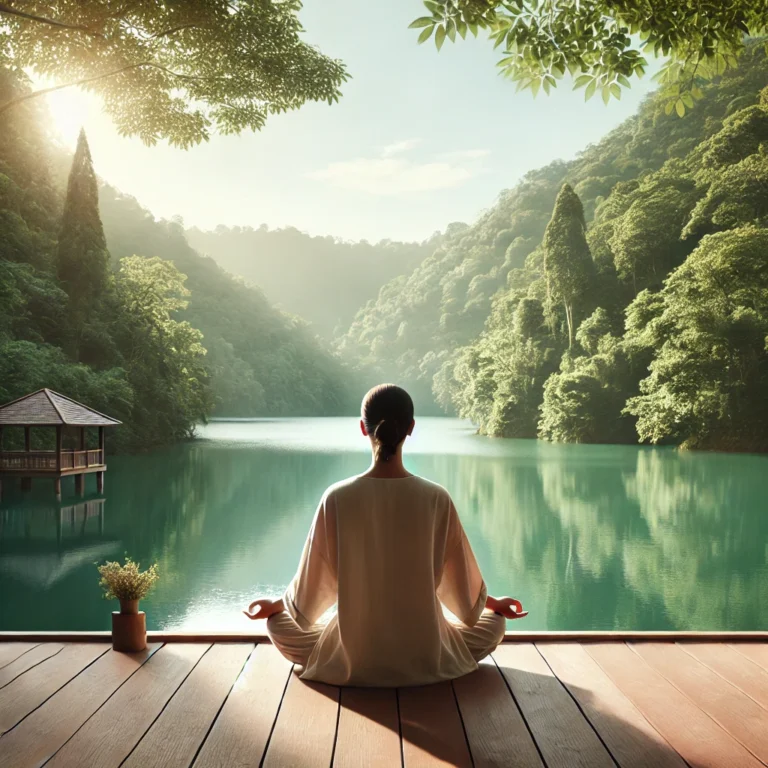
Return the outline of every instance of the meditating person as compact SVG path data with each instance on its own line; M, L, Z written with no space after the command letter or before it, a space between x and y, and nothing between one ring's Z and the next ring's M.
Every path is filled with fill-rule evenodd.
M369 390L362 403L361 433L370 439L374 461L365 473L332 485L322 497L307 539L296 575L281 600L256 599L245 613L252 619L267 619L267 631L274 645L287 659L302 668L301 678L337 685L384 686L420 685L457 678L476 669L478 663L502 641L507 620L527 616L517 599L490 597L450 495L443 487L406 471L402 459L403 443L415 427L412 397L402 388L387 383ZM323 614L336 603L337 611L327 623L317 623ZM447 619L441 606L445 606L458 620Z

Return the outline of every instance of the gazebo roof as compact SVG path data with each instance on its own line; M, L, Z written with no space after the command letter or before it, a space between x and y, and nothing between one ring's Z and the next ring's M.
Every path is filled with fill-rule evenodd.
M114 426L122 423L54 391L45 388L4 405L0 406L0 425L37 426Z

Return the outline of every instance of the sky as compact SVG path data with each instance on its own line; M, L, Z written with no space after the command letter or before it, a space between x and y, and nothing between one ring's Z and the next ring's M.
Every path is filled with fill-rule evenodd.
M418 31L406 28L424 10L418 0L391 0L386 4L353 0L306 0L302 14L306 39L330 56L343 60L352 76L338 105L309 103L296 112L270 117L263 131L235 136L213 136L210 141L185 151L162 144L147 148L138 139L120 138L95 98L70 89L48 97L61 139L72 148L81 124L87 132L97 174L123 192L133 195L158 218L182 217L186 226L213 229L218 225L279 228L290 225L314 235L331 235L349 240L422 240L456 220L471 223L481 211L491 206L501 190L514 186L524 173L559 158L569 159L634 113L641 99L654 86L648 77L607 106L597 97L585 104L583 94L564 82L550 95L515 92L514 85L498 76L495 64L500 55L484 37L445 44L439 54L431 41L417 46Z

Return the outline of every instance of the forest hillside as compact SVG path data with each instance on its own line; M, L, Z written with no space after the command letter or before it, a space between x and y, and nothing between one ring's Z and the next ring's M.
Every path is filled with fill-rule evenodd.
M263 291L268 300L288 312L300 315L311 324L314 331L327 339L348 329L356 312L370 300L375 299L382 285L394 278L411 272L440 244L440 235L436 234L422 243L403 243L386 240L373 244L366 241L350 242L329 236L311 236L293 227L269 229L264 225L256 229L249 227L217 227L212 232L191 228L186 230L187 241L200 253L210 256L229 273L240 276Z
M514 188L501 192L496 204L471 225L450 224L443 242L411 275L390 281L356 316L349 330L337 338L338 351L351 363L397 378L425 399L430 391L441 407L472 419L484 434L578 442L647 441L736 450L768 450L768 406L764 395L768 381L768 101L765 90L768 65L763 45L748 46L739 66L713 82L695 84L700 101L681 118L659 96L650 96L635 115L570 162L556 162L527 174Z
M121 447L137 449L181 439L194 433L195 425L213 413L227 415L327 415L349 411L348 372L317 340L304 321L274 309L260 291L244 284L189 247L180 224L158 221L132 199L98 182L85 135L81 134L74 157L53 142L42 126L49 124L42 101L32 100L5 114L0 135L0 399L1 403L45 386L59 390L125 422L117 437ZM24 92L29 86L22 74L0 69L0 98Z

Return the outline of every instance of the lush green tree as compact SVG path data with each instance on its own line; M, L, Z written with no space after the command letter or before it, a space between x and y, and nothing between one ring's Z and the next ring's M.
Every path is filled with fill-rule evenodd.
M57 79L57 86L19 93L0 101L0 116L36 95L76 84L102 96L106 110L122 134L138 136L149 145L163 138L182 148L207 139L214 128L223 134L260 129L269 115L297 108L309 100L337 101L347 75L342 63L328 58L302 39L298 13L301 7L299 0L202 0L182 3L132 2L61 0L54 4L34 1L0 3L0 64Z
M69 176L58 243L57 262L57 273L59 282L69 296L70 330L71 345L75 358L80 357L84 339L93 338L91 322L98 319L110 285L109 255L99 213L98 194L98 185L85 133L81 129ZM85 360L93 356L86 353Z
M446 39L452 40L486 29L492 41L505 52L498 64L504 75L517 83L518 89L549 92L568 72L575 77L575 87L584 87L586 99L599 92L605 102L621 96L622 87L630 87L630 77L643 75L648 62L644 54L664 55L667 59L659 75L668 114L674 110L681 116L702 96L701 83L735 66L745 47L745 36L762 36L768 28L768 6L748 0L734 0L728 3L661 0L423 0L429 14L414 21L410 26L421 30L419 43L433 37L439 51Z
M649 376L640 384L641 394L628 401L627 412L638 417L637 429L641 439L656 442L673 439L691 447L757 450L768 450L768 412L764 395L768 381L768 352L765 345L768 332L768 229L747 226L705 237L683 265L670 276L660 296L663 310L656 324L662 343L656 348Z
M117 335L129 381L136 394L136 404L132 413L133 429L149 443L177 440L193 435L196 424L205 420L211 406L206 370L203 361L206 351L202 344L203 334L186 322L175 319L176 314L187 307L189 292L184 285L186 277L177 270L171 262L156 258L147 259L135 256L121 259L116 285L120 311Z
M548 296L552 302L562 303L565 313L569 347L573 345L579 310L582 306L594 271L594 267L586 237L586 227L582 203L569 184L564 184L558 195L552 215L544 236L544 275L546 279Z

